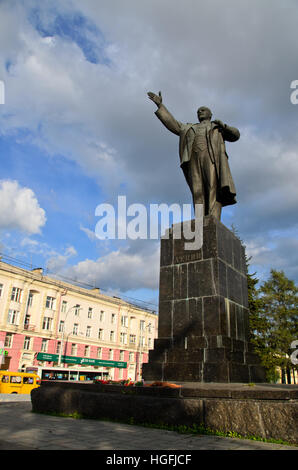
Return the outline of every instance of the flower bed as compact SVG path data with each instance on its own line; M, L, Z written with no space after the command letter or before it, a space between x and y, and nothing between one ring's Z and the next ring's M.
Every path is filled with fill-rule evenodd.
M148 387L158 387L177 388L181 388L181 386L179 385L167 382L157 381L154 382L149 384L146 384L142 381L134 382L129 379L127 380L122 380L118 381L112 380L95 380L94 383L100 383L106 385L106 384L111 385L131 386Z

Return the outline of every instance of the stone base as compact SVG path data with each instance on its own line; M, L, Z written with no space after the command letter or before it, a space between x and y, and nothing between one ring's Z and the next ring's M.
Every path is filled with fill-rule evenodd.
M249 342L249 316L245 251L239 239L219 221L210 215L203 220L203 244L200 250L186 250L186 238L175 239L175 229L169 230L169 237L161 239L158 338L154 344L154 350L149 351L149 362L143 365L142 376L147 381L178 381L219 382L227 383L246 382L262 383L266 381L265 369L261 365ZM194 220L190 223L194 225Z
M298 386L292 385L275 385L263 384L252 387L242 384L209 384L183 383L180 388L150 387L127 387L115 385L109 385L49 382L31 391L32 411L40 413L54 413L69 415L76 413L86 418L107 419L138 424L204 426L214 431L235 432L243 436L253 436L268 439L281 439L290 443L298 444L297 416Z

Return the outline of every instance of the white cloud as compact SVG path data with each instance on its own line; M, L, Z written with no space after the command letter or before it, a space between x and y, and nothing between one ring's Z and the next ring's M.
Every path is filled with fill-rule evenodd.
M77 251L76 250L73 246L68 246L65 250L63 255L56 253L52 257L48 259L47 264L47 269L48 269L50 273L56 274L60 272L60 271L64 269L67 263L70 258L77 255Z
M107 288L107 286L125 291L132 289L138 289L143 288L154 289L158 289L158 273L159 249L153 251L150 255L143 256L139 253L132 254L121 251L112 252L105 256L95 261L89 260L82 261L70 269L71 276L83 280L88 283L92 284L95 278L97 285Z
M144 288L151 289L157 289L159 278L159 245L154 243L149 250L145 253L141 251L136 251L124 249L111 252L95 260L86 259L71 267L68 263L68 257L64 255L59 255L52 258L48 261L47 266L49 270L59 276L87 284L98 286L106 290L111 289L118 290L122 292Z
M65 256L68 257L76 256L77 254L77 250L72 246L70 246L66 248L65 252Z
M30 188L20 187L17 181L3 180L0 183L0 198L1 202L0 217L0 228L8 230L18 230L32 234L40 233L42 227L45 225L46 221L45 211L40 207L37 199L34 193Z
M27 237L26 237L21 240L20 245L21 247L25 247L34 248L38 246L39 244L39 242L37 240L31 239Z
M294 280L298 278L298 242L297 238L290 234L280 234L277 236L274 235L255 238L246 243L245 242L247 256L252 258L249 261L249 272L256 272L258 278L262 281L266 280L269 276L271 268L284 271L287 277Z
M96 236L95 232L87 228L82 226L81 224L80 226L80 230L82 230L87 236L91 241L94 241L98 240L97 236Z

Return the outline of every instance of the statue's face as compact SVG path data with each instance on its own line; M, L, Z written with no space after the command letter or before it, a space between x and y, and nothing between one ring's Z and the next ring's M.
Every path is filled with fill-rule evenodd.
M202 106L204 107L200 107L197 112L198 118L200 122L206 120L211 120L211 118L212 114L209 108Z

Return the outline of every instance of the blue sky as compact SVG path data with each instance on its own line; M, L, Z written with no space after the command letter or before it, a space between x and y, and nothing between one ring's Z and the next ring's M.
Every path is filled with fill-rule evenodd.
M66 12L59 12L58 2L52 2L51 7L43 9L38 6L28 9L29 13L28 17L33 26L42 37L60 37L64 40L76 43L84 54L86 60L92 63L96 64L100 63L109 64L109 57L105 55L104 50L106 43L105 39L100 30L92 20L83 15L80 11L70 10Z
M128 204L173 203L191 203L190 194L179 166L177 138L166 130L154 115L155 108L146 95L147 91L162 91L164 102L177 119L183 122L195 122L197 107L205 104L212 109L214 117L240 129L241 137L237 143L226 144L237 193L238 205L223 209L222 221L227 227L235 226L251 258L251 268L262 279L266 279L271 268L284 270L289 279L298 280L297 206L298 200L297 174L298 170L297 134L298 108L290 102L290 83L298 78L297 3L293 0L238 1L234 0L206 2L188 0L184 2L148 0L141 1L47 0L1 0L0 5L0 78L5 84L5 104L0 105L0 141L2 214L0 218L0 240L2 252L36 266L44 266L54 275L66 277L101 287L107 292L150 302L152 309L158 299L159 243L153 240L100 241L94 235L96 223L95 210L99 203L115 204L119 195L126 195Z

